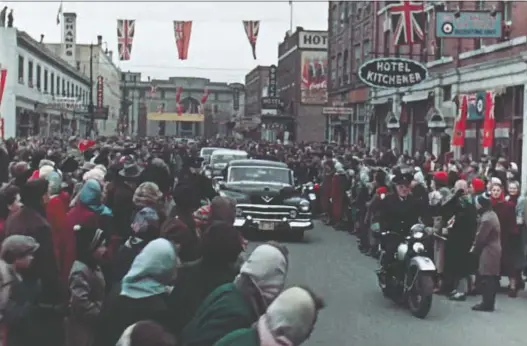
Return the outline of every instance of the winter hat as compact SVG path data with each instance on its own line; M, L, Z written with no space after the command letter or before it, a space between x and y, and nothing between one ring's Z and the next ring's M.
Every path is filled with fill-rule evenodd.
M17 259L22 258L37 251L40 245L36 241L35 239L29 236L21 235L11 235L6 238L2 243L2 245L0 253L0 257L8 263L13 263Z
M490 181L491 185L498 185L502 186L503 184L503 183L500 178L496 177L492 177Z
M385 196L388 192L387 188L384 186L382 186L376 189L376 194L380 196L382 196L384 194Z
M141 321L127 327L117 342L116 346L175 346L177 341L158 324L152 321Z
M86 180L92 179L96 180L100 183L102 184L104 181L104 180L106 173L105 173L101 170L97 168L94 168L90 170L83 175L83 181L88 181Z
M152 206L158 205L161 201L163 195L158 186L158 185L152 182L144 182L138 186L134 193L133 198L133 203L137 206L141 207Z
M443 171L438 171L433 174L433 178L436 183L436 184L447 185L448 185L448 173Z
M47 164L39 168L38 173L39 171L39 178L43 178L45 179L51 172L55 171L55 170L54 166L48 165Z
M150 233L148 232L154 229L157 230L159 227L159 217L157 213L154 209L149 207L145 207L136 214L134 219L131 225L133 232L138 235L145 233Z
M51 172L51 173L47 175L46 179L49 183L49 191L50 195L57 195L60 193L62 186L62 179L59 173L57 172Z
M486 209L490 208L491 204L491 197L489 193L487 192L485 192L479 195L475 198L476 206L477 207L479 206L478 210L479 209Z
M45 166L48 166L55 167L55 163L53 161L46 159L42 159L39 163L39 169Z
M478 194L485 192L486 188L485 183L482 179L477 178L473 178L471 182L472 187L475 193Z

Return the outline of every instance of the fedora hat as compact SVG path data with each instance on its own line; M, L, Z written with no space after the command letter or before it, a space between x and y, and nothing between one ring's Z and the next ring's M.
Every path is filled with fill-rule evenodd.
M128 163L124 165L124 166L119 172L120 176L125 178L132 179L138 178L141 174L142 172L142 168L140 167L135 163Z

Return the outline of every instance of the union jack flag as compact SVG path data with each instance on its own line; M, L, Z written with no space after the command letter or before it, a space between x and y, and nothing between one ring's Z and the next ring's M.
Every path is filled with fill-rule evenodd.
M392 21L392 29L394 37L394 45L409 45L423 42L425 35L424 31L426 18L426 15L423 2L405 1L391 4L385 7L390 14Z
M135 20L118 20L117 30L118 42L119 60L126 61L130 60L131 53L134 35L135 33Z
M256 59L256 44L259 32L259 29L260 21L243 21L244 29L252 49L253 58Z

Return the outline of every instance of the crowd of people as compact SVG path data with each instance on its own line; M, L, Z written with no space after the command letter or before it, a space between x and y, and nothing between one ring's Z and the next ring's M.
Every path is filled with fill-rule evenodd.
M321 199L322 208L328 219L337 229L348 230L358 237L359 249L367 255L378 257L383 245L380 235L381 231L409 232L414 224L423 223L432 229L434 241L429 244L428 253L438 268L436 293L447 295L451 300L464 301L468 295L482 295L482 302L472 308L477 311L494 311L496 294L504 289L512 299L525 287L522 273L526 270L526 231L525 222L527 215L525 197L520 195L520 175L517 165L504 158L482 157L479 163L463 157L457 161L447 157L439 160L431 155L399 155L389 151L381 154L354 156L350 160L342 157L325 159ZM342 188L344 183L352 188L348 199ZM508 278L506 286L501 287L502 278Z
M309 338L324 302L312 289L286 282L290 260L287 246L274 242L261 244L248 254L246 239L233 226L236 210L234 200L216 195L210 181L199 173L200 161L197 157L198 147L209 144L189 145L168 139L138 140L100 139L96 141L71 139L66 142L36 139L6 142L0 153L0 236L2 240L0 255L0 345L17 346L51 345L92 346L142 346L299 345ZM250 144L258 155L277 155L272 148ZM249 145L224 142L215 145L228 147ZM202 199L211 201L203 206Z

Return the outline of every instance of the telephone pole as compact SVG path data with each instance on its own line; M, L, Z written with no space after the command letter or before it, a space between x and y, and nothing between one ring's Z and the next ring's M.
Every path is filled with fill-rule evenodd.
M90 118L90 122L88 127L87 125L86 136L86 137L90 137L91 134L94 128L95 122L95 117L93 99L93 90L94 86L93 77L93 44L90 44L90 48L89 71L90 86L89 95L89 100L88 111Z

